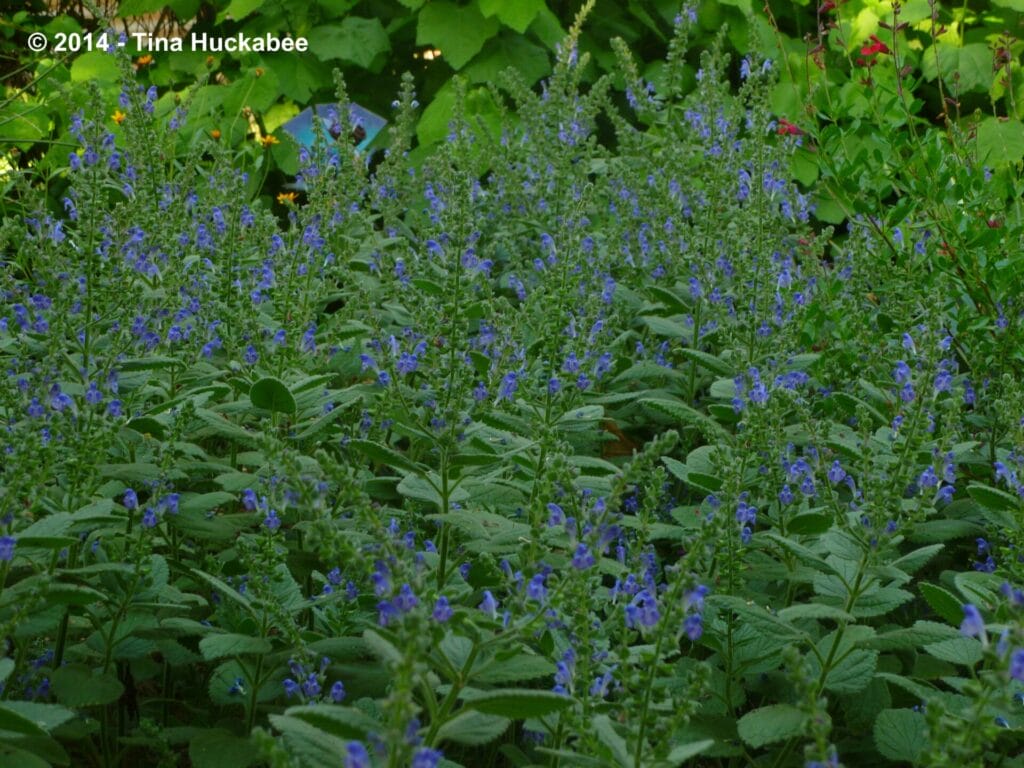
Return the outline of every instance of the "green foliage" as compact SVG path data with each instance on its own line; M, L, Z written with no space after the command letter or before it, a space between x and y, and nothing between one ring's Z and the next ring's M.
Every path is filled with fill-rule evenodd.
M88 106L53 121L62 145L32 159L40 177L10 174L10 213L0 225L0 414L0 637L0 756L15 765L297 765L539 765L867 765L879 762L982 766L1020 750L1024 646L1021 508L1024 443L1016 166L983 166L1015 145L991 124L921 119L929 88L989 88L969 18L940 40L922 3L906 3L888 39L873 4L853 2L819 12L836 23L809 62L787 37L803 6L763 19L751 2L704 3L693 17L658 2L591 6L562 19L546 3L392 3L374 15L365 2L230 2L201 23L227 31L308 30L315 49L305 58L169 56L144 66L125 52L59 62L31 97ZM385 100L389 59L424 45L431 54L421 112L413 75L402 79L384 153L368 165L349 141L349 99ZM328 91L339 101L337 139L321 134L310 150L247 140ZM272 196L276 163L301 175L302 194ZM337 62L383 76L328 83L324 67ZM669 51L655 66L632 55L654 38ZM769 66L763 55L781 44L787 58Z

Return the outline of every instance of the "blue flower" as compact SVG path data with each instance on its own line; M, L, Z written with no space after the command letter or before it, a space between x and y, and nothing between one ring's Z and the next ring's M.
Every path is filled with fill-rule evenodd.
M0 562L9 562L13 560L14 553L16 545L16 539L8 535L0 537Z
M448 599L443 595L437 598L432 614L432 618L439 623L444 623L451 619L454 614L453 610L450 606Z
M688 616L684 621L683 630L687 637L692 641L696 641L702 636L703 630L703 623L701 614L697 613Z
M436 768L444 754L441 751L426 747L421 747L414 753L411 764L411 768Z
M498 602L494 597L490 590L485 590L482 602L478 606L479 610L489 615L491 619L495 619L498 607Z
M518 375L514 372L509 372L503 377L497 398L498 402L505 400L511 400L518 388Z
M572 566L579 570L585 570L595 564L595 559L586 544L581 542L577 547L571 562Z
M125 492L123 498L122 503L127 509L132 510L138 508L139 502L136 492L133 489L129 488Z
M275 531L280 527L281 523L275 510L273 509L269 509L263 521L264 526L271 531Z
M837 484L841 482L846 478L847 474L841 465L840 461L838 459L834 461L827 474L828 480L833 484Z
M413 609L419 604L419 600L413 592L409 584L403 584L399 591L399 595L394 600L394 604L397 609L403 613L407 613Z
M347 744L343 764L343 768L371 768L370 757L366 749L362 743L358 741L352 741Z
M294 680L290 678L286 678L283 682L286 698L290 698L294 695L298 695L301 689L298 683Z
M985 630L985 623L978 610L973 604L968 603L963 605L964 619L960 626L960 630L963 635L969 637L980 637L984 636Z
M781 505L786 506L792 503L794 499L794 496L788 484L784 484L778 495L779 500Z
M339 703L344 700L346 694L343 683L340 681L336 681L332 686L330 690L330 697L334 703Z
M1010 677L1019 682L1024 683L1024 649L1016 649L1011 656L1009 671Z
M547 590L545 584L545 573L536 573L527 585L526 592L528 598L536 601L542 603L546 600L547 594Z

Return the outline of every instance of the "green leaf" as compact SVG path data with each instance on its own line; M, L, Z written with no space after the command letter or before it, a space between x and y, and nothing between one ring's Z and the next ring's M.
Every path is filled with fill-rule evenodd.
M873 731L876 747L883 756L895 761L916 762L918 757L927 745L926 724L924 714L908 709L886 709L879 713L875 721Z
M572 706L574 702L572 698L552 691L528 689L496 689L491 691L475 692L464 696L465 706L481 712L516 719L531 717L541 717Z
M678 400L670 400L646 398L639 401L640 405L668 416L681 424L696 427L705 437L714 442L728 442L731 438L731 434L715 420Z
M497 16L500 21L520 34L525 33L529 26L542 8L546 7L545 0L479 0L480 11L487 17Z
M852 610L854 615L860 618L881 616L912 600L914 596L909 592L893 587L885 587L867 591L858 598Z
M445 722L438 730L437 736L439 740L474 746L484 745L500 737L508 728L511 722L509 719L472 710L467 710L461 712L453 718Z
M926 652L936 658L951 663L969 667L973 667L982 659L983 653L982 644L976 639L972 637L956 637L923 646Z
M199 649L204 659L209 661L227 657L233 657L245 655L260 655L268 653L272 650L272 644L265 638L230 633L228 634L215 634L204 637L199 644Z
M676 746L669 753L666 759L669 764L673 766L680 766L692 758L704 752L716 743L714 739L706 739Z
M981 91L990 89L993 80L992 53L988 45L984 43L971 43L961 46L943 42L938 42L926 49L921 58L922 72L927 79L932 80L940 74L945 82L951 83L955 73L960 92L976 90Z
M951 624L958 626L962 621L964 617L962 603L955 595L943 588L923 581L918 586L922 595L930 607L942 618Z
M849 652L838 662L830 670L826 679L824 688L838 694L852 694L860 692L869 685L877 667L878 651L856 649Z
M422 475L424 469L397 451L385 445L364 439L351 439L346 446L359 452L376 463L384 465L390 468Z
M921 568L943 549L945 545L940 543L923 547L907 554L892 562L891 565L911 575Z
M979 162L994 166L1012 164L1024 159L1024 125L1018 120L1004 120L1003 118L989 117L981 121L977 130L977 143Z
M189 758L194 768L246 768L260 760L259 752L248 738L241 737L221 728L215 728L201 731L193 737L189 745Z
M727 364L715 356L698 350L686 347L677 350L682 356L707 369L719 375L724 376L731 377L735 376L735 371L733 367Z
M302 768L336 768L347 749L347 741L329 734L301 719L285 715L270 714L268 718L272 726L281 732L283 741L289 753Z
M516 69L528 85L532 85L550 72L551 66L549 56L546 50L532 43L523 36L504 33L489 43L485 49L467 66L462 70L462 74L472 83L493 83L498 81L500 75L510 68Z
M0 682L4 682L8 678L15 667L15 662L9 658L3 658L0 662Z
M12 700L0 703L0 709L15 713L28 720L44 731L49 732L78 717L77 713L72 710L62 706L54 704L26 701L16 701Z
M416 45L434 45L440 49L445 60L456 70L462 69L482 48L485 42L497 33L499 26L497 19L484 17L476 5L459 6L449 0L434 0L422 8L418 16Z
M114 83L119 81L121 74L116 62L116 58L99 49L80 54L72 63L70 72L72 82L80 83L85 82ZM121 365L121 370L128 370Z
M1000 489L977 483L968 484L967 492L970 497L987 508L998 511L1011 511L1020 508L1020 498ZM1017 125L1022 135L1022 141L1024 141L1024 125Z
M240 21L258 9L264 4L265 0L232 0L227 8L220 14L220 18L229 17L236 21Z
M112 673L96 674L88 667L82 664L68 664L55 670L50 678L57 701L66 706L74 708L105 705L115 703L125 691L122 683Z
M288 708L285 713L288 716L303 720L334 736L345 739L364 739L369 732L377 730L381 725L361 710L334 704L321 704L317 705L301 705Z
M309 50L321 60L339 59L350 62L368 70L391 49L390 39L379 19L354 16L346 16L339 24L323 24L315 26L308 32Z
M0 705L0 732L5 731L26 736L41 737L46 737L47 733L42 726L23 714L14 711L6 706L6 702Z
M802 711L793 706L785 704L774 704L747 712L737 723L738 732L743 741L750 746L757 748L772 743L796 737L802 734L806 716Z
M265 377L253 384L249 393L250 400L255 407L275 412L294 414L297 408L295 398L284 383L274 377Z
M778 612L779 618L789 622L806 619L823 620L831 620L839 622L852 622L855 618L850 614L836 607L817 603L805 603L787 607Z
M400 663L403 657L400 651L395 647L393 643L374 630L370 629L365 629L363 635L363 641L371 652L380 660L389 663Z
M601 743L609 749L617 764L623 768L627 768L631 763L628 746L625 740L616 730L610 717L603 714L593 718L592 724L594 732Z

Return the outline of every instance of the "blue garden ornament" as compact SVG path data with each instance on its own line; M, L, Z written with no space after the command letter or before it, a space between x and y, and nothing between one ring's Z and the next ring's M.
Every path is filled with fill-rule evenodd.
M301 145L312 150L315 141L314 114L319 119L325 136L336 140L340 137L342 126L339 116L339 108L337 104L323 103L305 109L281 127ZM356 151L360 153L365 151L387 122L384 118L352 102L348 107L350 114L349 124L351 128L351 137L356 146Z

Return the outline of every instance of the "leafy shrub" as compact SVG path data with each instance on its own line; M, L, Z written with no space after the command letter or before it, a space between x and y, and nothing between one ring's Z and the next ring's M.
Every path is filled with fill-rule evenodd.
M513 73L491 94L501 119L496 133L468 117L470 92L456 84L447 139L418 167L408 161L416 126L413 80L405 79L393 114L390 147L372 174L351 146L322 140L299 160L305 193L263 200L230 148L190 129L187 112L160 114L156 89L123 79L118 133L105 110L75 115L61 215L47 210L44 190L17 189L28 213L4 220L0 242L3 463L0 467L0 615L8 653L0 664L4 758L17 764L372 765L515 765L850 764L986 765L1019 750L1024 672L1020 540L1023 391L1015 378L1020 323L1008 283L986 284L1004 314L968 320L953 310L967 283L956 270L923 271L942 257L937 235L907 225L898 238L868 210L842 241L814 227L814 192L789 180L792 157L810 142L769 110L778 67L754 54L733 63L719 44L701 54L695 92L685 97L687 42L695 17L678 17L660 87L651 92L623 43L614 46L631 110L618 109L607 76L586 87L578 19L539 95ZM339 79L337 120L345 128L349 98ZM169 148L184 139L195 147L184 163ZM963 183L986 190L980 164ZM927 187L922 211L947 192Z

